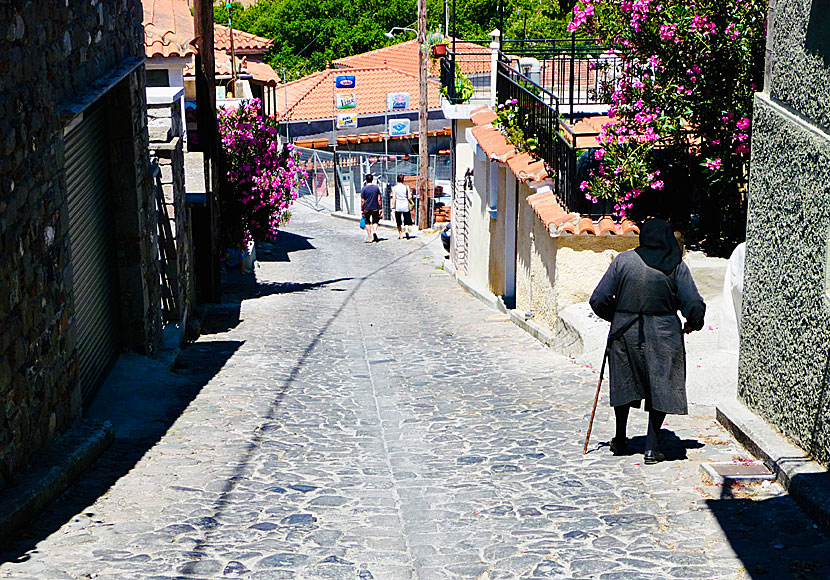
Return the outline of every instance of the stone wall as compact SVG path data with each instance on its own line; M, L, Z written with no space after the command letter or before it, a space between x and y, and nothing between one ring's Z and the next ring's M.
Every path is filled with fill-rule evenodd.
M739 380L739 395L748 407L759 413L825 465L830 465L830 4L827 0L778 0L771 9L765 91L756 95L753 131Z
M96 82L127 59L143 55L140 0L88 0L80 3L63 0L22 0L14 3L0 2L0 402L0 485L23 466L30 455L77 419L81 411L73 321L71 276L65 182L63 178L63 131L68 118L61 114L69 103L96 89ZM140 70L130 73L125 90L136 100L116 103L123 116L125 106L133 110L127 117L132 138L144 134L141 96L134 92L143 81ZM126 147L123 163L135 167L135 149L140 146L134 139ZM141 168L136 167L132 180L142 186Z
M171 232L161 232L160 244L165 244L164 260L160 263L163 273L163 283L169 295L164 297L163 306L164 322L180 322L187 312L192 312L194 298L193 255L190 214L186 201L185 172L183 142L184 129L179 110L179 99L177 95L171 102L148 105L148 118L151 154L160 168L160 182L164 201L159 210L166 212L169 222L165 222L164 216L160 216L159 228L169 225Z

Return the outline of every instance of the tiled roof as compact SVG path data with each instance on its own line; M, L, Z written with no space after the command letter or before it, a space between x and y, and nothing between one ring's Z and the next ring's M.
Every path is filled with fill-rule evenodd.
M573 125L567 124L571 132L565 131L564 134L567 140L573 144L574 139L576 142L576 148L580 149L585 148L594 148L599 146L595 138L603 131L602 126L612 120L606 115L584 117Z
M417 77L419 73L419 46L416 39L407 41L367 52L335 60L333 65L344 68L387 67L408 73ZM456 41L457 62L463 74L490 73L490 49L471 42ZM429 59L429 77L438 77L440 73L440 65L438 60Z
M187 0L142 0L144 15L143 20L145 52L147 58L158 57L183 57L192 55L196 53L195 48L190 44L195 35L193 17L188 6Z
M545 225L551 235L558 236L591 235L597 236L624 235L636 235L640 233L635 223L627 219L617 223L610 217L604 217L596 222L589 218L567 211L551 189L530 195L527 200L537 215Z
M253 61L249 61L243 56L242 58L236 57L237 73L244 75L250 74L255 82L266 84L275 84L281 80L278 74L268 64ZM215 75L231 75L231 56L223 52L216 50L214 58L215 62ZM191 62L186 65L184 71L184 76L189 77L194 75L194 64Z
M241 55L261 55L268 51L273 45L274 41L270 39L260 37L234 28L233 33L233 37L234 53ZM218 24L214 24L214 49L228 53L231 53L230 38L230 28Z
M333 112L333 76L344 73L343 69L327 69L279 87L275 91L277 115L291 121L323 119L331 119ZM383 113L386 109L387 94L392 91L410 93L410 111L417 111L419 106L419 90L418 77L389 67L352 68L347 72L356 76L354 89L338 89L342 93L354 93L356 97L356 107L338 112L352 112L359 116ZM434 109L439 107L440 82L429 80L428 108ZM286 92L289 110L285 113Z
M566 210L552 188L549 186L527 198L528 202L549 231L552 236L583 235L603 236L608 235L639 235L639 230L635 224L628 219L618 223L609 217L604 217L595 223L592 219ZM546 183L552 184L542 160L536 160L528 153L518 153L514 146L507 143L505 136L491 124L496 118L495 113L487 106L472 112L471 119L476 126L472 131L473 136L489 158L506 164L520 181L542 185Z

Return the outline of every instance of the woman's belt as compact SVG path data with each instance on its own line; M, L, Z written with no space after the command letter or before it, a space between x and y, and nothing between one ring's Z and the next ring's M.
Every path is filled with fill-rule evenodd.
M636 323L638 323L638 347L645 343L644 326L644 316L663 316L676 314L672 312L628 311L616 310L615 313L636 315L630 320L613 332L609 332L607 347L608 348L611 342L622 337L624 333Z

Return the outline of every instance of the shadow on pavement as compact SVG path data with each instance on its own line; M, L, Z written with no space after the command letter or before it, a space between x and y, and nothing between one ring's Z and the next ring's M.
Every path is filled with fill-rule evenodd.
M695 439L680 439L673 431L663 428L660 433L660 442L659 447L666 457L665 461L679 461L687 459L687 449L698 449L704 447L704 444ZM643 454L645 450L646 437L643 435L628 438L628 445L629 455L634 455ZM596 448L589 449L588 453L601 450L610 453L607 449L601 449L609 447L610 441L601 442Z
M268 262L290 262L289 254L293 252L317 249L308 241L312 238L284 231L280 231L273 243L257 243L256 252L257 261Z
M211 305L206 308L209 314L202 323L202 332L208 334L226 332L234 328L240 323L241 305L243 301L275 295L305 292L347 281L354 280L350 277L338 278L316 282L263 282L258 280L254 274L242 274L235 270L223 271L222 280L223 295L221 304ZM333 288L331 289L342 291L344 289Z
M97 515L88 508L136 465L143 455L159 441L209 380L214 377L241 345L240 341L210 341L195 344L181 352L175 371L169 371L164 362L128 353L121 357L85 416L98 420L110 420L113 424L116 438L110 447L82 477L52 503L25 529L19 531L16 536L0 549L0 563L29 560L27 552L36 549L38 543L71 521L99 523Z
M707 500L707 504L717 519L734 552L744 564L748 577L757 580L812 580L820 578L830 578L830 541L795 503L791 497L787 495L758 501L746 498L732 497L732 490L724 485L721 499Z

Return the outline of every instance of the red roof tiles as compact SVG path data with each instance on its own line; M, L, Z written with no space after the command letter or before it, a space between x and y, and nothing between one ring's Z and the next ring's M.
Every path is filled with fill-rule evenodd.
M419 106L419 88L417 76L387 67L359 68L347 71L356 77L354 89L337 89L341 93L355 93L356 108L339 111L333 111L333 75L343 74L343 69L327 69L281 86L275 91L277 115L292 121L322 119L331 119L334 112L351 112L359 116L385 113L387 94L392 90L410 93L410 111L417 111ZM428 108L437 108L439 103L440 82L429 80ZM287 92L288 111L284 110Z
M185 57L195 54L196 50L190 44L195 35L193 17L188 6L187 0L142 0L144 12L143 20L145 52L147 58L160 57Z
M623 220L620 224L609 217L603 217L596 223L590 218L567 211L551 187L543 191L528 196L527 201L545 225L551 235L555 236L570 235L587 235L598 236L639 234L639 230L635 224L629 220ZM495 113L487 106L472 112L471 119L476 126L472 131L472 135L490 159L505 163L519 180L525 182L545 182L548 176L544 161L534 159L529 153L518 153L514 146L508 144L505 137L492 123L496 117Z
M234 53L238 55L261 55L267 52L273 46L274 40L261 37L237 29L233 29L233 39ZM230 39L230 28L222 25L214 24L214 48L230 54L231 50Z
M333 65L343 68L387 67L402 71L417 77L419 73L419 46L417 40L414 39L367 52L335 60ZM490 72L490 49L471 42L456 41L456 52L460 53L456 60L461 70L465 75ZM428 64L430 77L438 77L440 73L440 65L438 60L431 60Z

